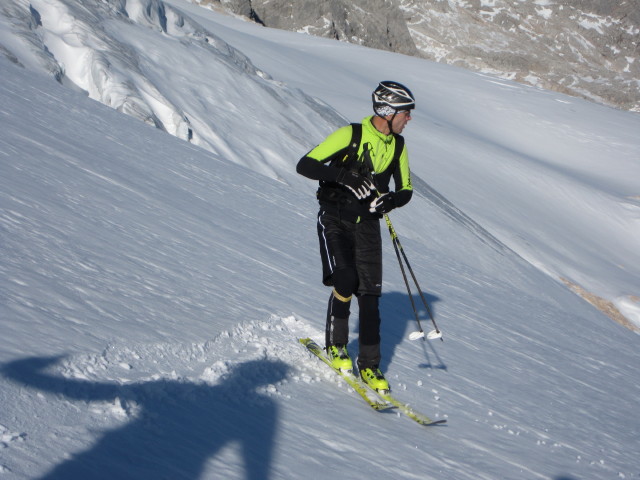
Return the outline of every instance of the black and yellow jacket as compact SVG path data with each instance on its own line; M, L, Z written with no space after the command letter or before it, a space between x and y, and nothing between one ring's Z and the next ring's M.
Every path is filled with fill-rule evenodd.
M301 158L297 165L297 172L306 177L321 182L317 194L321 206L330 212L334 212L346 220L357 221L372 219L379 219L381 215L369 213L369 204L374 197L359 201L343 186L335 182L340 170L344 168L357 171L364 176L371 176L379 193L389 192L389 184L392 176L394 180L396 207L400 207L411 201L412 189L407 150L402 137L396 134L384 135L375 128L371 121L373 117L369 116L362 120L361 138L357 149L351 146L355 125L350 125L340 128L331 134L321 143ZM402 151L396 152L396 147L400 147Z

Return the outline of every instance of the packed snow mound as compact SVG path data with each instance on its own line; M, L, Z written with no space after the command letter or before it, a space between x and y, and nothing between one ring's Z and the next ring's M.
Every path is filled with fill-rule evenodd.
M2 20L9 30L0 35L0 52L15 63L45 71L62 83L79 87L93 99L215 153L220 153L235 162L249 167L272 178L280 178L291 166L280 159L281 152L288 152L292 145L300 152L309 148L305 140L311 131L320 136L344 121L333 109L295 89L273 80L269 74L255 67L249 58L176 8L159 0L89 0L82 2L71 0L17 0L2 7ZM246 141L242 133L248 121L264 132L259 146ZM257 112L268 112L271 118L261 118ZM177 65L176 69L167 69L166 65ZM166 88L169 84L180 88ZM167 75L174 77L168 82Z
M44 356L24 358L0 365L0 372L3 376L62 400L47 403L42 397L24 398L26 403L47 418L74 419L73 423L89 427L71 437L59 432L48 436L48 423L33 424L27 432L0 426L0 437L4 448L16 450L18 442L27 443L27 438L49 436L50 440L39 454L46 456L46 451L66 451L99 438L94 447L77 452L51 469L43 478L214 478L202 472L227 470L233 479L243 462L249 472L260 472L251 478L267 478L271 468L271 451L275 445L281 403L292 404L291 385L303 389L335 379L291 340L287 325L294 319L272 316L261 321L242 322L204 342L180 344L125 344L115 341L96 354ZM224 446L236 442L247 451L242 456ZM117 459L123 457L137 459L123 467ZM9 473L10 467L0 467L0 472Z

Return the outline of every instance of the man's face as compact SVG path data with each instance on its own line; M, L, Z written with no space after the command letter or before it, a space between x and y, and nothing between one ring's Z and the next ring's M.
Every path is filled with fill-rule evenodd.
M404 111L398 111L392 121L393 132L398 134L402 133L404 128L411 118L411 110L406 110Z

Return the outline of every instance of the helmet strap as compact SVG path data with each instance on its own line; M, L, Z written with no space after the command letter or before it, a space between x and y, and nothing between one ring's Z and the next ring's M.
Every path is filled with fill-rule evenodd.
M395 117L397 114L397 110L394 110L394 112L391 118L392 119L387 119L387 122L389 130L389 134L394 134L393 129L392 123L395 118Z

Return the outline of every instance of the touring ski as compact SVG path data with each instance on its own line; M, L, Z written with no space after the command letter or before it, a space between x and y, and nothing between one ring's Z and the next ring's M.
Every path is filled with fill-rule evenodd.
M298 341L307 348L307 350L313 354L329 366L332 370L338 374L366 401L369 406L378 411L392 408L396 408L406 416L421 425L428 426L442 424L446 423L447 419L437 420L433 420L421 413L417 412L407 404L397 399L389 393L381 393L371 388L352 373L342 372L341 370L333 368L329 359L319 345L310 338L302 338ZM368 394L371 392L376 395L380 401L372 399Z
M387 403L395 407L406 416L421 425L428 426L447 423L447 419L434 420L421 413L417 412L407 404L398 400L389 393L386 394L375 391L378 396Z
M338 369L333 368L329 359L319 345L310 338L302 338L298 340L310 352L330 367L335 372L343 378L347 383L354 390L366 401L369 406L375 410L382 410L395 407L392 404L385 402L384 403L375 399L370 398L369 393L370 389L363 382L350 372L344 372Z

